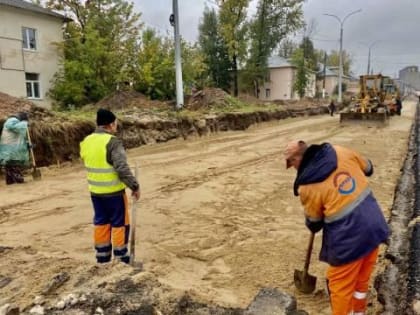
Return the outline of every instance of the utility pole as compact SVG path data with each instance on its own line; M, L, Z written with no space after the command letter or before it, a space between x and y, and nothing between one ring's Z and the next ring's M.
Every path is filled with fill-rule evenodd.
M324 14L324 15L333 17L339 21L340 25L340 41L339 62L339 71L338 90L338 103L342 103L342 86L343 66L342 54L343 40L343 27L344 23L348 17L354 14L358 13L362 11L363 10L359 9L348 14L341 20L338 16L331 14Z
M368 58L367 73L368 74L370 73L371 65L371 49L375 44L379 42L379 40L376 41L370 44L368 48L369 48L368 53Z
M178 0L173 0L173 13L170 17L170 24L174 27L175 49L175 53L176 87L176 109L182 109L184 100L183 89L182 68L181 49L180 35L179 26L179 19Z
M341 23L340 32L340 39L339 58L339 71L338 90L338 103L341 104L342 102L342 85L343 67L342 53L343 39L343 23Z
M324 60L323 77L323 85L322 94L322 98L325 98L325 93L326 77L326 69L327 65L326 67L327 59L327 54L325 51Z

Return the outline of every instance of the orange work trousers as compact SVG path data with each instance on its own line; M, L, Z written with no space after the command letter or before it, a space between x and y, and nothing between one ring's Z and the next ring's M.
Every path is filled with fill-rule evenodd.
M370 277L377 259L379 247L367 254L367 255L353 262L339 266L330 266L327 271L327 280L332 310L332 315L349 315L347 314L361 315L365 314L367 303L367 295Z

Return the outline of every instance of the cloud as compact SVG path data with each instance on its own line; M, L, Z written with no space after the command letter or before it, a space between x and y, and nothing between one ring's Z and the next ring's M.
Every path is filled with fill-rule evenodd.
M350 16L343 24L344 35L343 48L347 50L353 55L354 63L353 71L357 74L364 74L366 70L369 46L378 41L371 49L371 59L374 70L389 75L394 75L402 68L408 65L420 65L420 42L417 35L418 23L418 14L420 10L420 0L401 0L397 1L389 0L354 0L350 1L344 0L324 0L320 1L310 0L304 5L305 20L315 19L318 25L316 33L313 35L316 48L339 50L339 43L340 23L334 18L322 15L326 13L337 15L341 19L351 12L362 9L360 13ZM338 41L327 41L334 39Z

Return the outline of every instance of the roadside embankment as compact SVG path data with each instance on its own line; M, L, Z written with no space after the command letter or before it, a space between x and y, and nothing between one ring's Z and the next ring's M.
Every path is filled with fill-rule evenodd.
M211 133L233 130L244 130L257 123L296 117L317 115L327 113L327 109L323 107L310 107L303 109L283 109L266 111L262 110L244 113L238 112L205 115L192 118L188 117L163 117L134 110L117 113L119 124L118 135L122 140L126 148L138 147L143 145L169 141L173 139L207 135ZM58 119L50 118L30 123L31 138L35 145L34 152L38 166L46 166L58 163L77 160L79 155L79 144L81 140L95 129L95 123L91 120L70 118L71 120L62 118Z

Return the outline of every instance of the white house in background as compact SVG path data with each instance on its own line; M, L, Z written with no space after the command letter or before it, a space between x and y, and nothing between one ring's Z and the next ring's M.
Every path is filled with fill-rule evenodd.
M325 93L326 97L332 96L335 90L338 85L339 77L338 72L339 74L339 67L332 67L326 66L324 70L324 64L319 64L318 67L320 69L317 74L317 79L316 84L317 90L321 94L324 86L324 76L325 78ZM353 85L350 84L352 78L346 75L342 75L342 81L349 89L349 87L353 88ZM356 85L357 88L357 82Z
M60 54L54 44L63 40L62 28L64 23L71 20L62 15L23 0L0 0L0 92L6 93L13 96L26 98L41 106L50 107L52 102L46 95L50 87L54 75L59 69Z
M259 99L269 101L299 99L299 95L293 90L294 81L296 76L296 70L297 68L284 58L277 56L272 56L268 58L268 74L265 82L260 88L259 95ZM314 97L316 92L316 74L311 72L309 76L309 82L307 86L305 96L310 97Z

